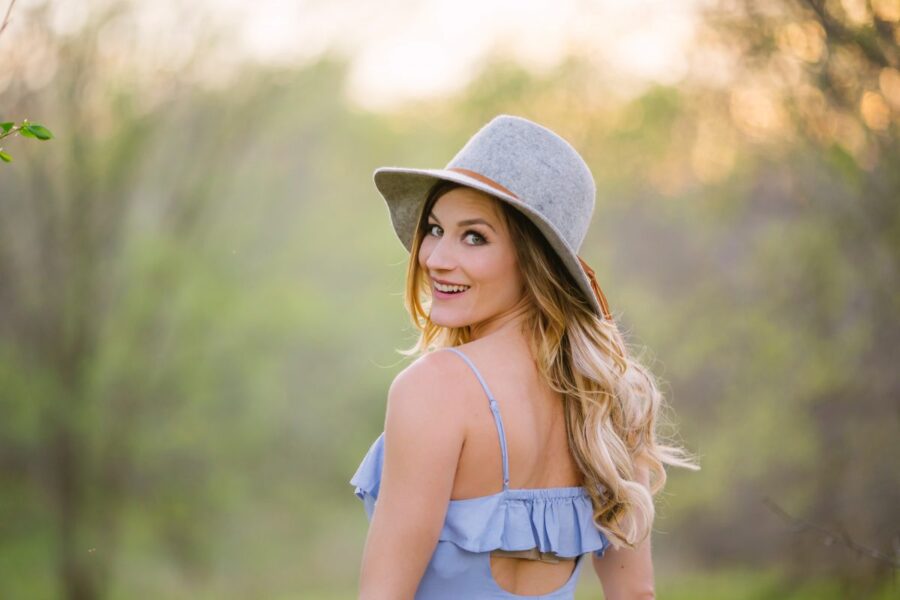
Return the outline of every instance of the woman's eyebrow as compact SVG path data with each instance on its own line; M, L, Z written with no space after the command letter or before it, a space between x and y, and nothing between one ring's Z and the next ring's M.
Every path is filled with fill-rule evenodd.
M477 224L482 224L486 225L496 232L495 228L487 221L481 218L475 218L473 219L468 219L460 221L456 224L460 227L468 225ZM429 215L433 218L440 224L440 220L432 213Z

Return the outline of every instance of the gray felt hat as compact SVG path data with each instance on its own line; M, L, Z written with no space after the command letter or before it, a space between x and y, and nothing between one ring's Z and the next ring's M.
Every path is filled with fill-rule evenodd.
M595 203L596 188L590 170L578 152L562 137L543 126L521 117L503 114L495 117L472 136L443 169L418 169L399 167L381 167L374 171L374 182L387 204L395 232L406 249L410 251L420 211L430 189L439 179L453 181L487 193L513 206L529 218L545 236L590 302L597 315L611 319L609 308L592 270L578 254L590 223Z

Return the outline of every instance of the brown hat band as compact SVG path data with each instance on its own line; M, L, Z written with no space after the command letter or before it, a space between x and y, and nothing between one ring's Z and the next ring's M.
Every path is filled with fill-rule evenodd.
M457 167L450 167L448 170L460 173L473 178L503 193L511 196L517 199L520 198L515 194L504 186L489 178L474 171L468 169Z
M592 268L579 256L578 259L589 278L593 291L599 302L603 311L604 318L612 321L612 316L609 309L608 303L599 285L596 280L595 274Z

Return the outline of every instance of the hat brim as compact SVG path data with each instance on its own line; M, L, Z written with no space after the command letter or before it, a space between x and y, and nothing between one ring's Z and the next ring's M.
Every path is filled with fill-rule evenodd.
M388 206L391 222L397 236L408 252L412 251L412 243L420 211L428 192L437 180L449 180L479 190L510 204L528 217L541 232L558 255L597 314L602 317L603 311L577 255L568 245L557 229L538 212L512 195L503 192L479 180L462 173L446 169L418 169L398 167L381 167L374 171L373 178L376 187Z

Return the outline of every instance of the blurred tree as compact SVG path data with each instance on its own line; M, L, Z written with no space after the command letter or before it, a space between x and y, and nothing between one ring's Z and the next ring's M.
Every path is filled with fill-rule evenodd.
M387 368L371 368L372 343L382 343L392 363L390 335L403 321L380 273L402 250L370 223L382 216L383 204L372 200L369 162L393 137L375 118L350 111L340 100L346 65L327 56L303 69L262 68L234 54L232 32L215 27L205 6L168 11L156 3L117 1L94 4L76 26L54 12L65 5L45 2L22 14L24 44L0 59L0 73L12 72L0 101L16 111L38 109L61 124L57 145L8 166L0 192L0 439L0 501L14 518L0 520L0 597L270 597L315 581L345 581L343 537L334 533L347 522L331 502L337 490L346 491L354 428L373 428L373 392L383 394ZM319 539L334 546L337 556L314 544ZM342 293L350 281L356 293Z
M209 430L189 415L213 388L217 369L199 358L226 360L254 346L214 348L221 340L206 335L230 311L243 310L232 295L238 283L201 267L196 246L227 183L215 177L245 156L234 144L236 136L249 148L263 131L266 119L256 115L253 127L245 127L249 113L264 114L272 87L248 73L240 89L206 93L186 79L212 46L210 29L195 29L191 53L179 57L180 77L162 49L150 56L138 46L149 41L134 34L138 22L131 2L117 1L90 8L82 26L62 35L47 26L53 3L36 4L20 21L27 30L28 46L2 58L14 76L0 99L11 112L40 109L64 124L62 142L51 151L9 168L0 193L0 383L3 418L0 424L0 475L5 501L21 519L5 523L2 566L23 562L2 578L0 597L57 595L78 600L104 597L118 565L125 511L137 501L150 504L126 525L148 526L186 572L201 573L208 568L207 538L218 506L229 500L212 468L217 449L210 439L231 434L242 413L238 410ZM56 564L58 578L23 576L47 562ZM194 337L172 349L172 339L193 328ZM148 201L146 180L165 181ZM167 432L193 441L180 444L157 437ZM20 132L42 137L45 130L28 123ZM235 395L248 384L240 380L230 385ZM189 279L198 289L183 291Z
M784 492L769 488L775 502L804 488L805 502L792 502L793 513L804 520L838 532L890 559L848 560L854 553L810 529L790 538L786 559L796 580L825 575L839 577L850 595L858 595L890 577L900 563L900 473L891 457L900 454L899 375L894 354L900 345L900 296L900 138L900 3L890 0L792 0L788 2L737 1L721 2L707 16L709 49L732 58L734 66L725 102L733 128L764 156L750 202L778 213L783 225L761 257L758 279L778 309L780 325L798 333L804 392L791 400L805 406L803 428L811 428L818 459L803 470L794 468L771 472L769 480L782 482Z

